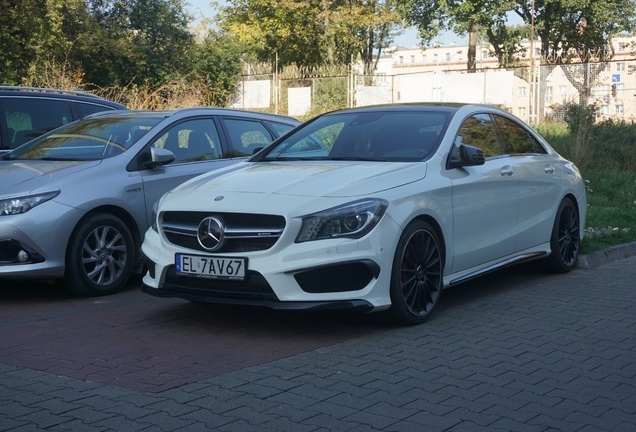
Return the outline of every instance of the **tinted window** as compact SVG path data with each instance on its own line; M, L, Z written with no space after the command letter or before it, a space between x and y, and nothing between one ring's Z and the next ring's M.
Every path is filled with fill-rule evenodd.
M3 99L3 103L4 113L9 134L9 148L15 148L34 138L60 126L68 123L73 120L68 101L37 98L15 98L9 97Z
M454 141L457 147L462 144L469 145L480 148L484 151L484 156L489 157L496 156L502 153L494 125L489 115L485 114L477 114L466 119L462 125L458 134Z
M304 158L339 159L353 158L378 161L392 160L397 161L421 161L434 150L439 138L446 126L447 114L436 112L391 112L371 111L373 112L335 114L323 116L292 133L274 149L267 154L265 160L279 158Z
M180 123L171 128L159 137L153 144L154 147L159 147L167 149L174 153L176 158L174 163L184 163L218 159L222 157L222 151L217 130L212 119L198 119Z
M268 145L273 139L270 133L261 122L237 119L223 119L229 133L232 146L234 150L233 156L248 156L253 154L255 150L262 148Z
M102 105L96 104L79 102L75 102L77 108L81 119L89 115L99 112L110 110L114 110L114 108Z
M520 154L535 153L534 145L528 132L519 124L509 119L495 115L495 120L504 140L507 154Z

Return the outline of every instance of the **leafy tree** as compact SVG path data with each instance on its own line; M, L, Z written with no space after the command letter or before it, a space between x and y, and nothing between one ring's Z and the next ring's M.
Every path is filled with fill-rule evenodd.
M220 7L219 21L222 28L232 35L256 48L256 54L260 61L269 61L277 52L281 66L292 64L307 66L315 66L327 64L348 64L352 55L359 55L365 66L365 71L369 72L374 69L382 49L389 45L401 19L396 9L394 0L231 0L229 6Z

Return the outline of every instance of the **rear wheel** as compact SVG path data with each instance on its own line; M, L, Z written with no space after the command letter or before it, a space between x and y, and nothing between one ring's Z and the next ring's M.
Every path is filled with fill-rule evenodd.
M122 220L111 214L100 213L92 215L80 222L72 234L67 252L65 276L63 282L67 289L79 295L97 296L115 293L122 288L131 274L134 262L134 241L129 229Z
M386 312L387 317L393 322L404 325L411 325L423 323L432 313L439 300L443 286L443 266L442 249L437 234L430 225L422 221L413 221L404 231L399 241L393 263L390 288L391 306Z
M576 265L578 257L580 245L580 224L578 210L576 204L569 198L564 198L558 208L550 240L551 253L547 260L550 269L559 273L564 273L573 269Z

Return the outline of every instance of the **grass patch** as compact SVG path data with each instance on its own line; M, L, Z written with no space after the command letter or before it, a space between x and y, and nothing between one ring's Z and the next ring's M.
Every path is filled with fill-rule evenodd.
M581 253L589 253L625 243L636 241L636 124L611 121L604 121L588 127L587 131L590 147L589 152L579 152L578 157L585 157L585 160L576 160L577 154L574 150L582 136L578 131L573 133L566 124L548 124L536 126L537 131L563 156L575 162L580 169L586 184L588 205L587 210L586 233L581 246Z

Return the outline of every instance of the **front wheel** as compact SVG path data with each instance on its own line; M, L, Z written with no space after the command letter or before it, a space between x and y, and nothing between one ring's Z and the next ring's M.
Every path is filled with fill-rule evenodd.
M403 325L413 325L423 323L432 313L439 300L443 286L443 260L441 244L435 231L428 223L421 221L415 221L407 226L399 240L393 263L390 287L391 306L386 312L387 317L393 322Z
M72 234L67 252L65 273L63 283L69 291L82 295L95 296L112 294L120 290L127 281L132 271L134 260L134 241L129 229L122 220L111 214L100 213L92 215L80 222Z
M564 198L558 208L550 239L551 253L547 260L550 269L556 272L561 273L568 272L574 268L577 262L580 244L580 225L578 209L575 203L569 198Z

